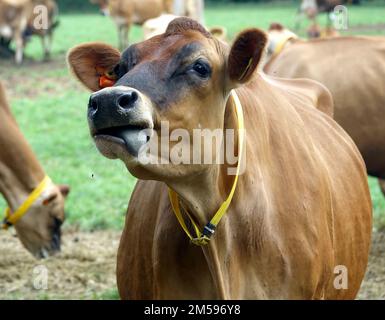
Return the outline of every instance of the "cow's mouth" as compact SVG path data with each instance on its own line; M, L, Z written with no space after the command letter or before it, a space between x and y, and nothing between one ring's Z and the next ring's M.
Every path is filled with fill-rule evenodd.
M96 142L101 141L117 144L126 148L129 153L133 156L137 157L142 147L149 142L152 134L152 130L149 126L145 125L129 125L125 126L120 126L102 129L98 130L92 134Z

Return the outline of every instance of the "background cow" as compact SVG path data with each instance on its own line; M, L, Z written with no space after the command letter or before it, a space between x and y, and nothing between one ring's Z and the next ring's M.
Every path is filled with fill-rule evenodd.
M310 20L315 24L316 23L316 19L319 13L327 13L327 21L329 25L331 23L331 19L330 14L334 9L338 5L348 2L344 0L302 0L299 8L296 20L296 30L299 30L300 24L304 17Z
M21 64L23 60L23 54L24 48L29 37L33 35L41 36L45 60L49 58L52 44L52 36L54 28L58 25L57 18L58 9L55 1L51 0L0 0L0 36L4 52L3 55L10 51L8 48L11 41L14 41L16 47L15 60L17 64ZM37 27L36 20L41 22L40 11L34 11L39 6L44 6L46 9L47 17L43 17L43 19L47 18L47 26L43 28Z
M145 37L158 33L161 29L165 28L174 16L187 16L203 23L204 7L204 0L123 0L90 0L91 3L98 4L102 13L106 15L110 15L115 22L118 28L119 48L124 49L128 46L128 40L130 28L132 24L142 25L148 20L158 18L156 21L149 22L145 28ZM155 27L157 31L154 31Z
M333 0L302 0L300 7L297 14L295 25L295 29L298 33L301 23L305 17L310 20L311 23L307 30L308 38L316 38L328 36L331 34L335 35L339 33L332 27L332 23L336 17L334 13L334 9L338 6L344 4L348 2L355 4L359 4L359 1ZM317 20L317 18L320 13L327 13L327 21L325 29L320 26Z
M12 114L6 99L4 87L0 81L0 192L5 198L9 206L11 212L15 212L26 199L32 191L36 188L46 175L33 152L22 134ZM28 211L14 226L23 245L37 258L44 258L60 250L61 235L60 227L64 219L64 199L69 193L69 186L57 186L50 182L45 190Z
M355 298L366 270L371 233L371 203L364 163L352 140L331 117L332 102L330 94L322 85L310 80L291 80L275 79L256 72L267 41L265 34L254 28L240 34L231 48L215 39L200 24L185 18L173 20L164 34L130 47L122 54L108 45L97 43L83 44L71 50L68 57L70 67L78 79L94 93L89 100L88 119L91 133L100 152L108 158L120 158L132 174L140 179L131 198L118 255L118 285L122 299L253 299L257 298L320 299ZM235 176L229 176L227 170L230 164L176 164L143 163L138 158L138 151L148 140L139 138L141 129L147 129L151 144L159 145L158 137L164 138L160 128L161 121L167 121L170 130L183 129L190 133L195 129L224 130L241 128L231 92L235 89L243 106L247 139L245 145L246 168L239 181L230 206L210 243L202 248L193 246L179 226L171 208L168 192L168 187L178 194L180 205L201 230L227 197ZM348 269L348 289L340 290L334 286L334 269L342 265ZM113 87L100 90L104 74L115 74L116 82ZM191 154L202 146L185 140L184 146ZM176 144L179 139L170 141L170 151Z
M53 33L55 29L59 24L58 17L58 7L55 1L51 0L32 0L34 7L39 6L44 6L47 10L48 17L47 22L47 28L36 28L34 23L37 18L38 13L32 13L30 17L27 29L24 36L31 36L35 35L41 38L42 45L44 54L44 59L47 60L50 58L51 54L53 37Z
M204 18L204 0L174 0L173 3L174 1L173 13L178 16L185 16L195 20L202 24L204 24L205 23Z
M7 39L12 39L15 43L16 48L15 59L16 63L19 64L23 61L23 48L24 47L23 34L27 27L29 18L32 11L32 2L29 0L0 0L0 36L1 36Z
M160 16L163 13L172 13L172 8L170 0L149 0L145 1L141 0L113 0L105 1L91 0L92 3L98 3L103 13L110 15L116 24L118 29L119 48L123 49L127 47L130 28L132 24L142 25L146 20Z
M369 175L385 180L385 127L383 121L385 114L385 37L343 37L309 41L305 41L291 37L282 48L282 52L277 52L267 64L264 69L266 73L276 76L290 78L310 78L321 82L331 91L335 104L335 119L349 134L357 145L365 161ZM272 40L271 52L275 52L274 47L286 39L288 33L286 29L276 29L269 32Z

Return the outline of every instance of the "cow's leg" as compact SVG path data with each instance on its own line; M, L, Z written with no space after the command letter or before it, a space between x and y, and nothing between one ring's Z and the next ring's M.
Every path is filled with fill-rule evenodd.
M43 48L44 56L44 61L48 61L50 58L51 49L52 43L52 34L46 34L48 35L44 35L41 39Z
M378 180L380 187L381 190L384 196L385 196L385 180L381 179L378 179Z
M125 25L123 29L123 46L122 50L124 50L128 47L129 43L129 37L130 25Z
M331 12L326 12L326 26L327 28L331 26L332 25L332 21Z
M16 47L16 51L15 58L16 64L20 65L22 63L23 59L23 55L24 45L23 38L21 34L17 34L14 39Z
M186 14L186 0L174 0L173 9L173 14L180 16L185 16Z
M0 37L0 56L3 57L7 58L11 58L15 56L15 52L10 48L10 42L11 40L4 38Z
M303 20L304 20L304 16L303 12L299 11L298 12L295 18L294 31L297 32L299 31Z
M124 25L118 25L118 36L119 48L121 51L124 50L125 41L124 38Z
M204 1L202 0L188 0L186 6L186 15L191 18L197 21L202 24L204 24Z
M170 14L172 14L174 10L173 11L174 7L173 9L174 1L172 0L164 0L164 11Z

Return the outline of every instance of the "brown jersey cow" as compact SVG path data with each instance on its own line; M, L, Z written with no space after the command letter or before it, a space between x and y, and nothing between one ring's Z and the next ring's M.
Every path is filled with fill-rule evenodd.
M122 298L130 299L353 299L357 294L366 269L371 238L371 202L364 163L358 150L349 136L331 117L332 100L329 91L319 83L309 80L281 80L256 72L267 41L266 35L258 29L246 30L238 36L231 48L217 40L198 23L186 18L178 18L171 23L164 34L131 46L122 54L110 46L98 43L80 45L69 52L68 61L75 76L93 92L89 100L88 117L91 134L101 154L112 159L120 158L132 174L140 179L131 198L119 250L117 272L119 292ZM222 162L191 161L189 156L180 162L172 160L174 155L200 153L202 145L189 137L197 130L241 133L243 125L236 98L232 92L237 94L243 107L246 141L242 144L241 134L232 146L227 145L231 137L226 135L222 144L212 146L214 151L237 150L245 165L239 176L238 185L228 169L236 163L227 158ZM211 242L201 247L193 245L180 227L171 207L168 190L177 198L186 220L192 220ZM207 224L231 192L236 185L234 196L214 235L213 225ZM141 158L144 147L165 146L169 142L170 152L153 152L148 163ZM335 278L335 272L345 274L346 285L342 286ZM107 76L116 80L111 88L103 79Z
M28 20L32 9L32 2L29 0L0 0L0 37L14 41L16 48L15 56L15 60L17 64L21 64L23 59L23 51L24 47L23 34L26 29L28 24Z
M288 78L307 78L316 80L324 84L331 91L335 104L335 120L346 130L356 143L365 161L369 175L385 180L385 128L384 124L385 110L385 37L356 37L341 37L308 41L290 38L280 52L273 56L264 68L265 72L271 75ZM279 30L270 31L274 39L271 43L278 44ZM282 31L283 41L287 36L287 32ZM270 52L275 52L273 47Z
M14 41L16 47L15 60L17 64L21 64L23 60L23 54L27 36L33 35L37 35L41 37L44 51L44 58L47 59L50 57L53 31L57 24L57 6L55 0L0 0L0 44L4 42L6 47L8 46L10 41Z
M47 60L51 57L52 45L53 37L53 33L55 29L59 24L58 17L58 6L54 0L31 0L35 8L43 8L43 11L36 11L31 13L29 20L27 32L30 35L35 35L40 37L42 43L44 54L44 59ZM46 19L45 23L42 23L41 18L46 14Z

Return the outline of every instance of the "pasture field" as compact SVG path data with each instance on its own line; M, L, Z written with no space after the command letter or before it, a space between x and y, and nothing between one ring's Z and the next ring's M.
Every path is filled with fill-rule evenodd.
M21 67L14 66L13 61L0 60L0 78L5 83L13 112L23 132L33 148L44 168L56 183L63 183L71 185L71 193L66 203L67 219L65 225L66 230L94 231L99 230L111 230L112 236L104 239L117 238L118 231L122 229L127 204L135 182L121 162L108 160L100 156L89 136L86 118L86 110L89 93L70 76L66 66L65 57L68 49L80 43L90 41L101 41L116 45L117 37L115 26L109 18L96 14L61 14L60 24L55 34L52 61L41 63L42 51L39 39L33 39L26 49L27 59ZM226 26L230 39L243 29L254 25L265 30L271 22L278 22L293 28L296 11L296 6L289 4L268 4L261 5L245 4L231 5L210 5L206 12L206 21L208 26ZM349 7L349 24L351 29L343 33L352 34L385 35L385 2L375 2L361 7ZM385 229L385 200L380 191L375 179L369 178L374 207L375 229ZM76 295L75 298L117 298L114 282L110 281L107 287L96 287L90 294ZM131 42L141 41L142 35L140 27L134 27L130 34ZM19 298L28 296L18 287L11 296ZM0 197L0 212L5 208L5 202ZM114 264L115 254L111 253L108 257ZM34 298L48 298L57 296L43 296L35 295ZM321 15L320 22L323 23L327 18ZM102 275L107 270L100 270ZM91 250L91 244L86 250ZM116 244L113 248L116 252Z

